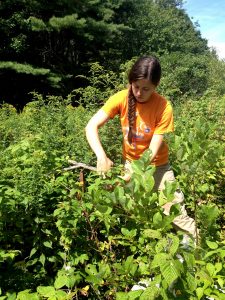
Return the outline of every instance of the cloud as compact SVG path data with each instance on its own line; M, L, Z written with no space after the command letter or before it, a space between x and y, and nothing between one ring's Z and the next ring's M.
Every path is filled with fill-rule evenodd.
M221 59L225 59L225 42L208 41L208 46L215 49L217 53L219 58Z

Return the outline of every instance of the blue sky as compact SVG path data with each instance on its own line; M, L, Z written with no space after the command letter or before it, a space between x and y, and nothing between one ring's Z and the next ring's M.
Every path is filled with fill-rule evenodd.
M197 21L200 25L199 29L203 38L206 38L208 41L208 45L216 49L218 55L220 59L225 59L225 0L184 0L184 4L183 7L186 11L191 19L193 23Z

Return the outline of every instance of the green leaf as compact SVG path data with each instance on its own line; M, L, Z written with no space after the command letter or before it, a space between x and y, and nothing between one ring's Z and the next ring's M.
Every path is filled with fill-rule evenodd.
M223 267L222 263L219 262L215 264L215 270L216 274L220 272L223 268Z
M157 226L158 227L160 227L162 220L162 216L160 212L158 212L154 214L153 219L153 224Z
M57 289L59 289L63 287L64 286L68 287L68 276L66 275L59 275L56 279L54 283L54 287Z
M170 260L170 256L166 253L158 253L154 256L153 260L151 264L151 268L155 268L161 265L162 262L166 262L169 258Z
M25 290L18 293L16 300L39 300L39 297L37 293L30 293L30 292L29 288L28 290Z
M85 272L90 275L94 275L98 274L98 272L96 268L96 265L94 265L88 264L85 268Z
M52 242L50 241L46 241L43 243L45 247L50 248L52 248Z
M211 263L207 263L206 266L206 268L209 273L212 278L215 272L215 268L213 264Z
M159 230L147 229L146 228L143 232L143 236L146 238L161 239L162 237L162 236Z
M37 249L36 248L32 248L31 252L30 253L30 257L32 257L37 251Z
M165 250L168 246L168 242L166 238L163 238L159 240L155 246L155 250L158 254L162 254L160 252L165 252ZM164 254L166 253L162 253Z
M170 248L169 249L169 253L173 256L177 251L179 247L179 242L180 242L178 237L174 235L169 235L169 244Z
M196 290L196 292L198 299L201 299L204 293L204 289L200 287L199 286Z
M152 284L151 283L151 287L150 285L147 289L143 290L145 291L141 294L140 299L141 300L155 300L157 296L158 297L160 293L160 289L156 286Z
M14 292L10 293L12 292L8 292L6 293L7 297L7 300L16 300L16 293Z
M117 292L116 295L116 300L128 300L129 298L129 297L128 293L122 292Z
M162 273L162 275L165 279L168 285L170 285L180 276L180 272L179 271L176 267L173 260L172 259L169 261L162 261L160 265L160 269Z
M128 292L128 298L126 299L130 300L141 299L139 298L140 296L143 292L143 290L135 290L137 291L132 291Z
M133 172L139 175L142 175L144 170L144 164L142 160L140 159L138 160L136 160L132 161L131 165Z
M131 269L131 268L134 264L134 259L132 255L130 257L129 255L124 263L124 265L125 271L129 273Z
M12 292L11 294L11 292L7 292L6 294L7 298L5 299L10 300L16 300L16 293Z
M56 295L57 300L63 300L67 299L67 293L65 291L59 290L55 292L55 297Z
M37 291L41 296L46 297L50 297L55 296L55 288L52 286L39 286L38 288L37 286Z
M100 285L104 284L104 280L98 276L94 275L89 275L86 277L86 281L94 284L95 285Z
M224 279L222 278L218 278L217 280L220 287L223 288L224 288Z
M194 292L196 289L196 284L194 276L189 272L187 272L186 278L182 280L186 283L187 283L188 287L188 289L192 292Z
M107 215L110 215L111 211L112 213L112 208L106 205L102 205L98 204L97 203L96 208L100 213Z
M137 229L128 230L127 228L121 228L121 231L124 236L131 238L135 237L137 233Z
M211 242L213 241L206 240L206 243L210 249L214 249L213 250L218 248L218 244L215 242Z
M44 254L42 253L39 259L39 260L44 267L45 263L46 258Z

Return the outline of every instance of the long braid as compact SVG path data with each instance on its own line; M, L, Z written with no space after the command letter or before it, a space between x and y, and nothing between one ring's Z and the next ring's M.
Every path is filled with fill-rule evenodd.
M136 100L133 94L131 86L130 86L128 94L128 119L129 127L128 136L128 140L129 144L132 144L133 133L132 130L134 128L135 120L136 104Z
M128 120L129 126L128 137L128 141L131 145L132 144L133 132L131 131L135 129L135 125L136 115L135 116L136 109L136 98L135 98L131 87L132 83L142 79L146 79L150 82L156 86L157 86L160 80L161 74L161 67L159 62L156 58L152 56L148 57L149 56L143 57L139 58L134 64L131 69L128 75L128 79L130 86L128 93Z

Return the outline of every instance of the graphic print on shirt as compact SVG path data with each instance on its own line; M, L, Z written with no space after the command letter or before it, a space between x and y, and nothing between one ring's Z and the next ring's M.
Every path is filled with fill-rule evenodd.
M150 143L150 141L152 134L150 126L144 122L138 114L136 111L136 127L134 132L133 133L133 138L132 145L129 144L128 139L129 126L123 126L124 140L125 143L134 149L136 149L137 143L140 142L144 141L148 143Z

